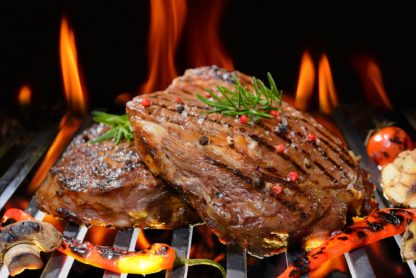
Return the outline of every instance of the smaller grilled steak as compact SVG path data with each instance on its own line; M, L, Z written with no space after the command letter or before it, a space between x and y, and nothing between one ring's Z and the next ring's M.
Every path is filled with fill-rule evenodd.
M105 226L120 228L136 227L147 228L170 229L189 224L199 223L199 218L192 208L184 202L180 196L149 172L142 163L131 142L123 141L117 146L111 141L105 141L93 144L89 142L105 132L109 128L103 125L94 125L75 138L56 165L50 171L42 186L35 195L36 201L39 208L53 215L79 224Z

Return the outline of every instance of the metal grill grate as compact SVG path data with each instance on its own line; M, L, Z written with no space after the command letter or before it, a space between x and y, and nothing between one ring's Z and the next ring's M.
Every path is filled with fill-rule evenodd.
M38 134L32 143L28 145L0 179L0 210L4 206L24 180L45 152L52 141L56 129L48 129ZM335 109L334 118L350 148L355 153L362 156L361 166L369 172L373 183L377 185L376 198L382 208L391 206L389 202L384 198L379 184L380 176L377 167L368 157L363 143L357 131L350 120L341 109ZM351 277L376 277L365 248L361 248L345 255ZM227 249L227 277L247 277L247 264L246 251L235 245L229 245ZM51 256L43 270L41 277L67 277L73 265L73 259L55 251ZM171 244L180 256L189 258L190 249L192 244L193 227L174 229ZM123 231L118 231L113 246L127 250L134 250L138 234L138 229L130 229ZM83 240L88 230L86 227L68 223L64 232L65 236L74 237L79 240ZM171 271L166 272L166 278L181 278L188 276L188 268L184 266ZM44 219L44 213L38 210L33 199L26 210L38 220ZM277 268L282 269L292 262L299 254L289 252L284 255L284 260L278 260L286 266ZM103 278L127 277L127 274L121 274L104 271ZM413 261L406 261L411 273L416 277L416 268ZM0 270L0 277L8 277L7 268L3 265ZM91 121L86 121L81 130L90 125ZM399 245L400 236L396 236L395 240ZM410 113L409 121L414 115Z

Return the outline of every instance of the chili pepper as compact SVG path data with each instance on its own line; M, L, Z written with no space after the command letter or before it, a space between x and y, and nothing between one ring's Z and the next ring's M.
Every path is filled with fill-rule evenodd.
M333 236L325 242L319 247L308 250L304 256L299 258L282 273L278 276L279 278L288 277L298 277L318 268L323 263L329 259L343 254L352 250L388 237L403 233L410 222L416 219L416 209L401 209L389 208L378 211L355 223L345 228L342 233Z
M61 245L57 250L66 255L72 257L80 262L111 271L121 273L141 274L142 275L155 273L164 270L169 270L175 267L183 265L208 265L213 266L219 269L225 278L225 271L221 265L209 259L186 259L178 257L174 249L167 244L157 243L152 244L148 249L139 251L127 251L115 248L104 246L96 246L88 242L81 242L73 238L63 237ZM11 208L6 211L2 218L2 223L6 223L10 219L17 221L32 220L36 220L29 214L19 209Z

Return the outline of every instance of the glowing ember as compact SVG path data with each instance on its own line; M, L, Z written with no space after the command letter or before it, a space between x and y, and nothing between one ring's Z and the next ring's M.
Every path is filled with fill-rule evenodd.
M148 71L149 76L147 80L140 90L142 92L150 92L164 88L177 76L177 74L174 62L175 53L179 40L186 14L186 0L154 0L150 2L150 25L148 47L149 54Z
M310 102L313 93L315 77L315 71L312 59L309 53L305 51L302 57L301 65L300 67L299 78L296 92L295 107L303 111L306 110Z
M312 272L307 275L311 278L328 277L328 275L331 272L336 270L342 272L347 272L347 266L345 260L343 256L340 256L333 258L322 264L319 268Z
M18 96L18 102L20 106L28 106L31 104L32 98L32 93L30 87L26 85L24 85L20 88Z
M358 66L362 83L365 94L370 103L373 107L382 109L393 110L393 107L387 95L382 79L382 75L380 69L375 62L368 58L362 58L358 64Z
M64 82L65 95L68 106L68 111L63 117L60 122L59 131L40 166L31 181L28 190L30 194L34 193L46 176L49 170L55 162L81 124L82 120L76 117L87 113L86 94L81 82L80 73L78 69L77 57L75 45L75 41L73 33L69 27L67 21L63 18L61 26L60 49L62 74Z
M188 14L188 21L191 23L186 27L190 29L187 33L187 50L190 66L194 67L212 65L217 65L228 70L233 70L234 68L231 57L227 54L220 40L219 31L221 15L222 15L225 6L223 1L198 1L191 13Z
M122 93L118 95L115 99L115 104L119 106L123 106L124 107L128 101L132 98L131 94L126 92L127 93Z
M320 107L323 112L327 114L331 114L334 107L338 106L338 101L337 97L330 67L328 59L326 55L323 55L320 61L319 66L318 72L319 76L319 101Z

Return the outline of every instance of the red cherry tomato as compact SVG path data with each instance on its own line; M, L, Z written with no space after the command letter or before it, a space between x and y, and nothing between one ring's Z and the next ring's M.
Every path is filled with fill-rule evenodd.
M399 153L405 150L413 148L413 144L409 136L403 129L396 127L391 126L383 128L373 134L370 138L367 145L367 152L371 159L376 163L381 166L383 166L393 161L397 157Z

